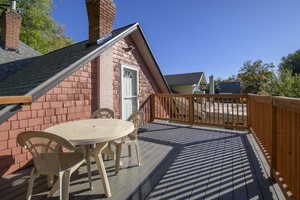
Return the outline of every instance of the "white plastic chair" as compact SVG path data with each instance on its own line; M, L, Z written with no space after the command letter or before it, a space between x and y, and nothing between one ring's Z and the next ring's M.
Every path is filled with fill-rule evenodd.
M94 119L114 119L114 111L108 108L101 108L93 112L92 117ZM115 154L111 149L111 143L109 142L107 147L104 149L102 153L108 157L104 159L107 159L109 157L111 157L114 161L115 159Z
M139 151L138 137L138 133L139 127L140 129L144 122L144 113L140 111L136 111L138 112L134 112L129 118L128 121L132 121L134 123L134 127L135 127L134 131L127 136L123 138L118 140L114 140L112 143L116 146L116 165L115 163L116 175L119 171L120 167L120 163L122 147L124 145L128 145L128 153L130 158L131 156L131 145L134 144L135 146L136 153L138 164L139 167L141 165Z
M40 175L55 176L56 174L59 178L60 198L62 200L69 200L69 189L70 177L73 172L80 167L80 166L85 160L85 156L80 150L75 148L70 142L63 138L53 134L45 132L39 131L30 131L21 133L17 136L17 140L18 144L25 148L32 154L33 158L34 166L31 172L31 174L27 192L26 200L30 200L32 195L32 191L35 178L36 178ZM52 195L51 190L48 196ZM63 150L68 150L68 152L63 152Z
M92 117L92 118L97 119L97 118L104 119L113 119L114 117L114 111L110 110L112 109L106 108L101 108L93 112Z

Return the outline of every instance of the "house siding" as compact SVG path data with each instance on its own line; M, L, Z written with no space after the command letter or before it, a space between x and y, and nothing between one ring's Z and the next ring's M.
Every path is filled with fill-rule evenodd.
M139 95L138 99L140 105L152 94L159 91L158 87L152 75L150 74L148 66L145 63L136 46L131 38L129 37L121 40L114 45L113 50L113 66L114 70L113 77L113 100L114 110L116 118L121 118L121 65L127 65L135 67L139 70ZM130 47L135 47L131 51L125 50Z
M172 90L177 93L182 94L192 94L193 90L193 85L178 85L174 86L171 86Z
M4 176L13 172L27 164L32 158L31 154L24 149L17 145L16 138L20 132L34 130L36 131L45 129L59 123L76 120L90 118L92 109L91 106L95 100L95 91L92 90L92 85L95 84L96 75L90 63L89 63L63 81L54 88L49 91L30 105L24 105L21 110L14 115L5 122L0 125L0 176Z
M98 108L100 98L98 98L99 92L99 83L97 79L99 71L98 67L101 57L95 59L67 78L30 105L24 105L21 110L0 125L0 176L5 176L19 169L27 164L32 158L31 154L26 150L17 145L16 138L20 132L33 130L43 130L54 125L65 122L70 121L90 118L92 111ZM107 101L111 100L116 118L121 118L121 65L127 65L134 66L139 69L139 100L140 106L153 92L160 92L156 83L136 47L131 51L126 51L125 49L136 44L128 37L115 44L112 48L112 66L113 70L112 75L112 94L111 98L106 97ZM100 84L106 84L100 81Z

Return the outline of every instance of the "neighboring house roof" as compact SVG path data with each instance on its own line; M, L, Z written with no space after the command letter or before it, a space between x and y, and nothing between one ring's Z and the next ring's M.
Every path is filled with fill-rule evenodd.
M149 67L150 72L156 76L156 80L160 82L158 85L163 92L169 92L169 89L163 77L156 61L138 23L136 23L115 30L106 36L96 42L92 43L89 41L83 41L61 49L51 52L47 54L33 57L34 58L20 60L16 62L19 67L3 79L0 79L0 96L22 95L31 96L35 100L44 94L73 73L81 68L85 64L93 59L120 40L130 35L137 44L141 51L146 63ZM0 124L14 114L19 109L16 109L18 105L0 105ZM0 67L6 67L12 63L6 63Z
M219 90L218 88L219 93L240 93L241 91L240 81L231 81L229 82L220 82L219 85Z
M13 73L21 67L26 63L31 61L31 58L37 56L41 55L40 53L28 46L22 42L20 42L18 51L10 51L3 49L1 45L0 46L0 80L2 80L8 76Z
M200 80L204 73L202 72L196 72L194 73L189 73L179 74L165 75L165 78L169 86L180 85L189 85L198 84L199 80Z

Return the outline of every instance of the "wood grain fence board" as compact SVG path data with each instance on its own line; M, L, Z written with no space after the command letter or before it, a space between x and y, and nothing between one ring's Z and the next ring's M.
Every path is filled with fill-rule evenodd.
M0 105L7 104L28 104L32 103L32 97L30 96L0 96Z
M208 125L210 124L214 126L217 125L223 125L223 127L230 127L234 128L239 127L246 127L247 123L247 119L243 110L243 104L240 110L240 99L245 99L245 95L191 95L159 94L155 94L155 103L160 105L154 105L156 114L154 118L166 119L168 116L169 120L176 121L186 122L190 124L200 123ZM170 106L171 110L166 113L168 109L165 103L169 97L172 102Z
M255 136L267 159L271 166L272 177L277 180L289 196L293 195L294 199L300 199L300 129L300 99L254 95L218 95L206 94L188 95L166 94L154 94L159 100L154 101L154 104L162 104L162 106L158 105L154 105L154 113L157 113L159 108L159 115L153 115L157 119L161 119L179 123L209 126L230 128L239 129L250 129ZM167 110L163 108L170 106ZM166 102L170 103L166 107Z
M300 140L299 136L300 124L300 99L281 97L273 97L254 95L249 95L249 101L248 105L249 109L248 117L249 121L249 127L259 139L262 145L271 156L271 170L272 178L278 181L282 189L284 190L287 197L293 196L294 199L300 199L300 177L300 167L299 163L300 157L299 148Z

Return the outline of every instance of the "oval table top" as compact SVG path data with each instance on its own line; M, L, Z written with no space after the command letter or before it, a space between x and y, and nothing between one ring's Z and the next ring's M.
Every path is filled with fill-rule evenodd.
M134 125L132 122L123 120L115 119L89 119L85 120L81 120L68 122L53 126L45 130L46 131L60 136L70 141L75 145L85 145L106 142L121 138L126 136L134 131Z

